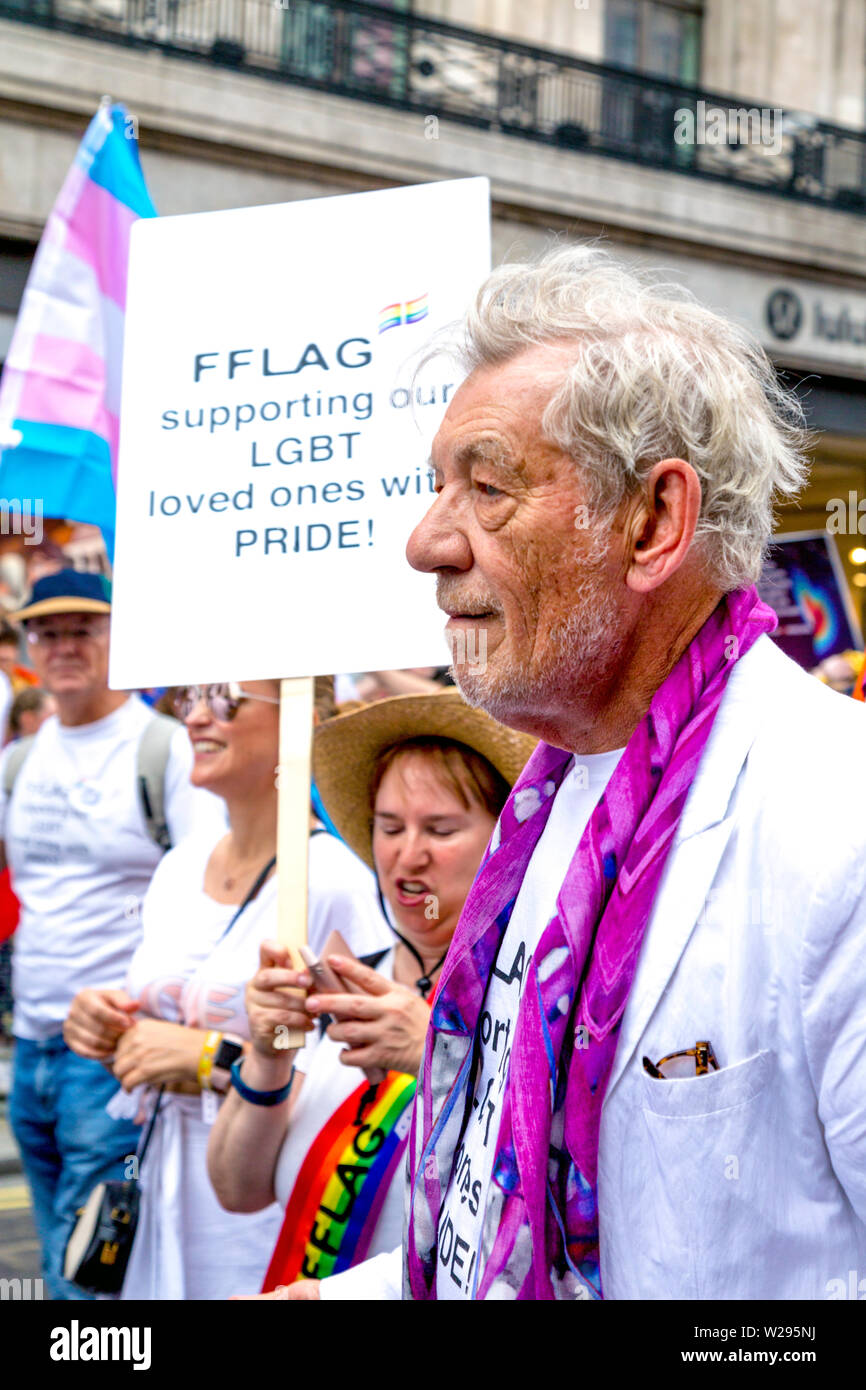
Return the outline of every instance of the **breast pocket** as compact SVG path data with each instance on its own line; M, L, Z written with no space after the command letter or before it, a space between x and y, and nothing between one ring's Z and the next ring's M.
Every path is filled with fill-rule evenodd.
M748 1103L758 1096L768 1083L772 1070L774 1055L771 1051L762 1051L739 1063L693 1078L670 1080L653 1078L644 1072L641 1077L643 1088L643 1108L655 1115L666 1117L699 1117L720 1114Z
M696 1298L736 1298L743 1259L749 1260L771 1236L775 1226L772 1197L767 1180L767 1160L773 1146L775 1053L763 1050L745 1060L707 1075L679 1080L661 1080L642 1074L639 1094L646 1148L644 1202L654 1209L655 1238L678 1252L681 1273L688 1269L689 1293ZM664 1248L659 1249L660 1267L664 1268Z

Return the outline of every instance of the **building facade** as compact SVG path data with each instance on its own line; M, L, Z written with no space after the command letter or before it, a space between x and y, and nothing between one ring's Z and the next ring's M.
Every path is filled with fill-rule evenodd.
M494 255L498 259L534 252L553 237L604 237L611 249L667 272L709 303L748 322L804 401L814 435L812 480L799 506L780 517L780 530L823 529L833 498L866 495L866 0L573 0L396 0L378 5L332 0L0 0L0 359L6 349L33 249L84 128L103 94L124 102L134 119L149 188L162 215L268 203L475 174L490 176L494 203ZM858 608L866 594L866 565L849 558L859 538L839 535L839 550Z

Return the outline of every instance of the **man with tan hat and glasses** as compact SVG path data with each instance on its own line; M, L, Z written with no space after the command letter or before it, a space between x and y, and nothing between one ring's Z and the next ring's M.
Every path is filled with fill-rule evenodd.
M13 958L13 1032L16 1040L9 1116L32 1192L34 1217L42 1248L43 1274L52 1299L87 1297L60 1277L63 1251L77 1211L98 1181L123 1176L123 1159L137 1148L138 1126L110 1117L104 1110L118 1083L99 1063L77 1057L64 1044L61 1029L73 997L83 988L119 989L141 932L139 903L164 850L206 817L222 817L218 802L189 785L191 750L183 727L152 712L138 697L108 689L110 586L102 577L67 569L36 580L30 603L13 617L25 624L29 649L40 684L54 696L57 710L33 738L10 745L0 763L0 834L22 909ZM127 1027L132 1013L104 1004Z

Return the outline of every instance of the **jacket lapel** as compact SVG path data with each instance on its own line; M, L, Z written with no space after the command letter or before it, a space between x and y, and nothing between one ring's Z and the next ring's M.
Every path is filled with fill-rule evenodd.
M735 786L761 723L767 713L767 690L778 689L779 670L774 665L781 655L768 637L761 637L737 665L731 676L685 807L646 932L623 1021L605 1099L606 1103L633 1055L692 934L702 917L706 900L737 818L731 806ZM773 674L768 680L768 662Z

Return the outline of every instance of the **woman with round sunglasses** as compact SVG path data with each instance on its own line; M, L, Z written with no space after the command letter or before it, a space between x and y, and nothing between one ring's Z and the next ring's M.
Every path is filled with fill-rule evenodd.
M383 700L328 721L315 732L314 774L326 809L342 837L375 870L393 936L391 948L361 962L325 950L325 963L355 994L309 991L306 1002L286 991L308 988L310 977L293 969L287 949L274 941L262 943L260 968L246 990L252 1047L232 1069L232 1091L210 1136L209 1173L221 1201L232 1212L268 1210L275 1198L287 1211L263 1288L273 1298L298 1280L322 1278L400 1244L404 1150L413 1095L436 983L466 897L505 800L536 740L500 726L453 691ZM288 1030L309 1030L312 1018L317 1025L298 1054L285 1049Z
M152 1109L158 1088L164 1086L158 1118L142 1165L140 1217L122 1293L123 1299L221 1298L261 1281L280 1220L278 1207L249 1216L229 1215L218 1204L207 1180L205 1155L209 1129L227 1089L231 1065L249 1043L243 985L256 968L261 940L276 933L276 883L274 874L277 816L276 770L279 744L279 685L275 680L180 688L175 694L174 709L186 725L193 749L192 783L216 793L225 803L230 828L217 838L192 835L163 857L141 906L142 936L122 991L83 991L75 1000L64 1031L69 1045L80 1054L107 1062L129 1096L131 1109ZM313 871L313 846L330 839L346 874L372 877L332 835L311 840L311 899L344 917L362 895L322 881L322 870ZM333 706L333 682L321 677L316 680L317 709L324 714ZM148 1088L146 1105L138 1104L144 1087ZM366 889L373 912L373 889Z

